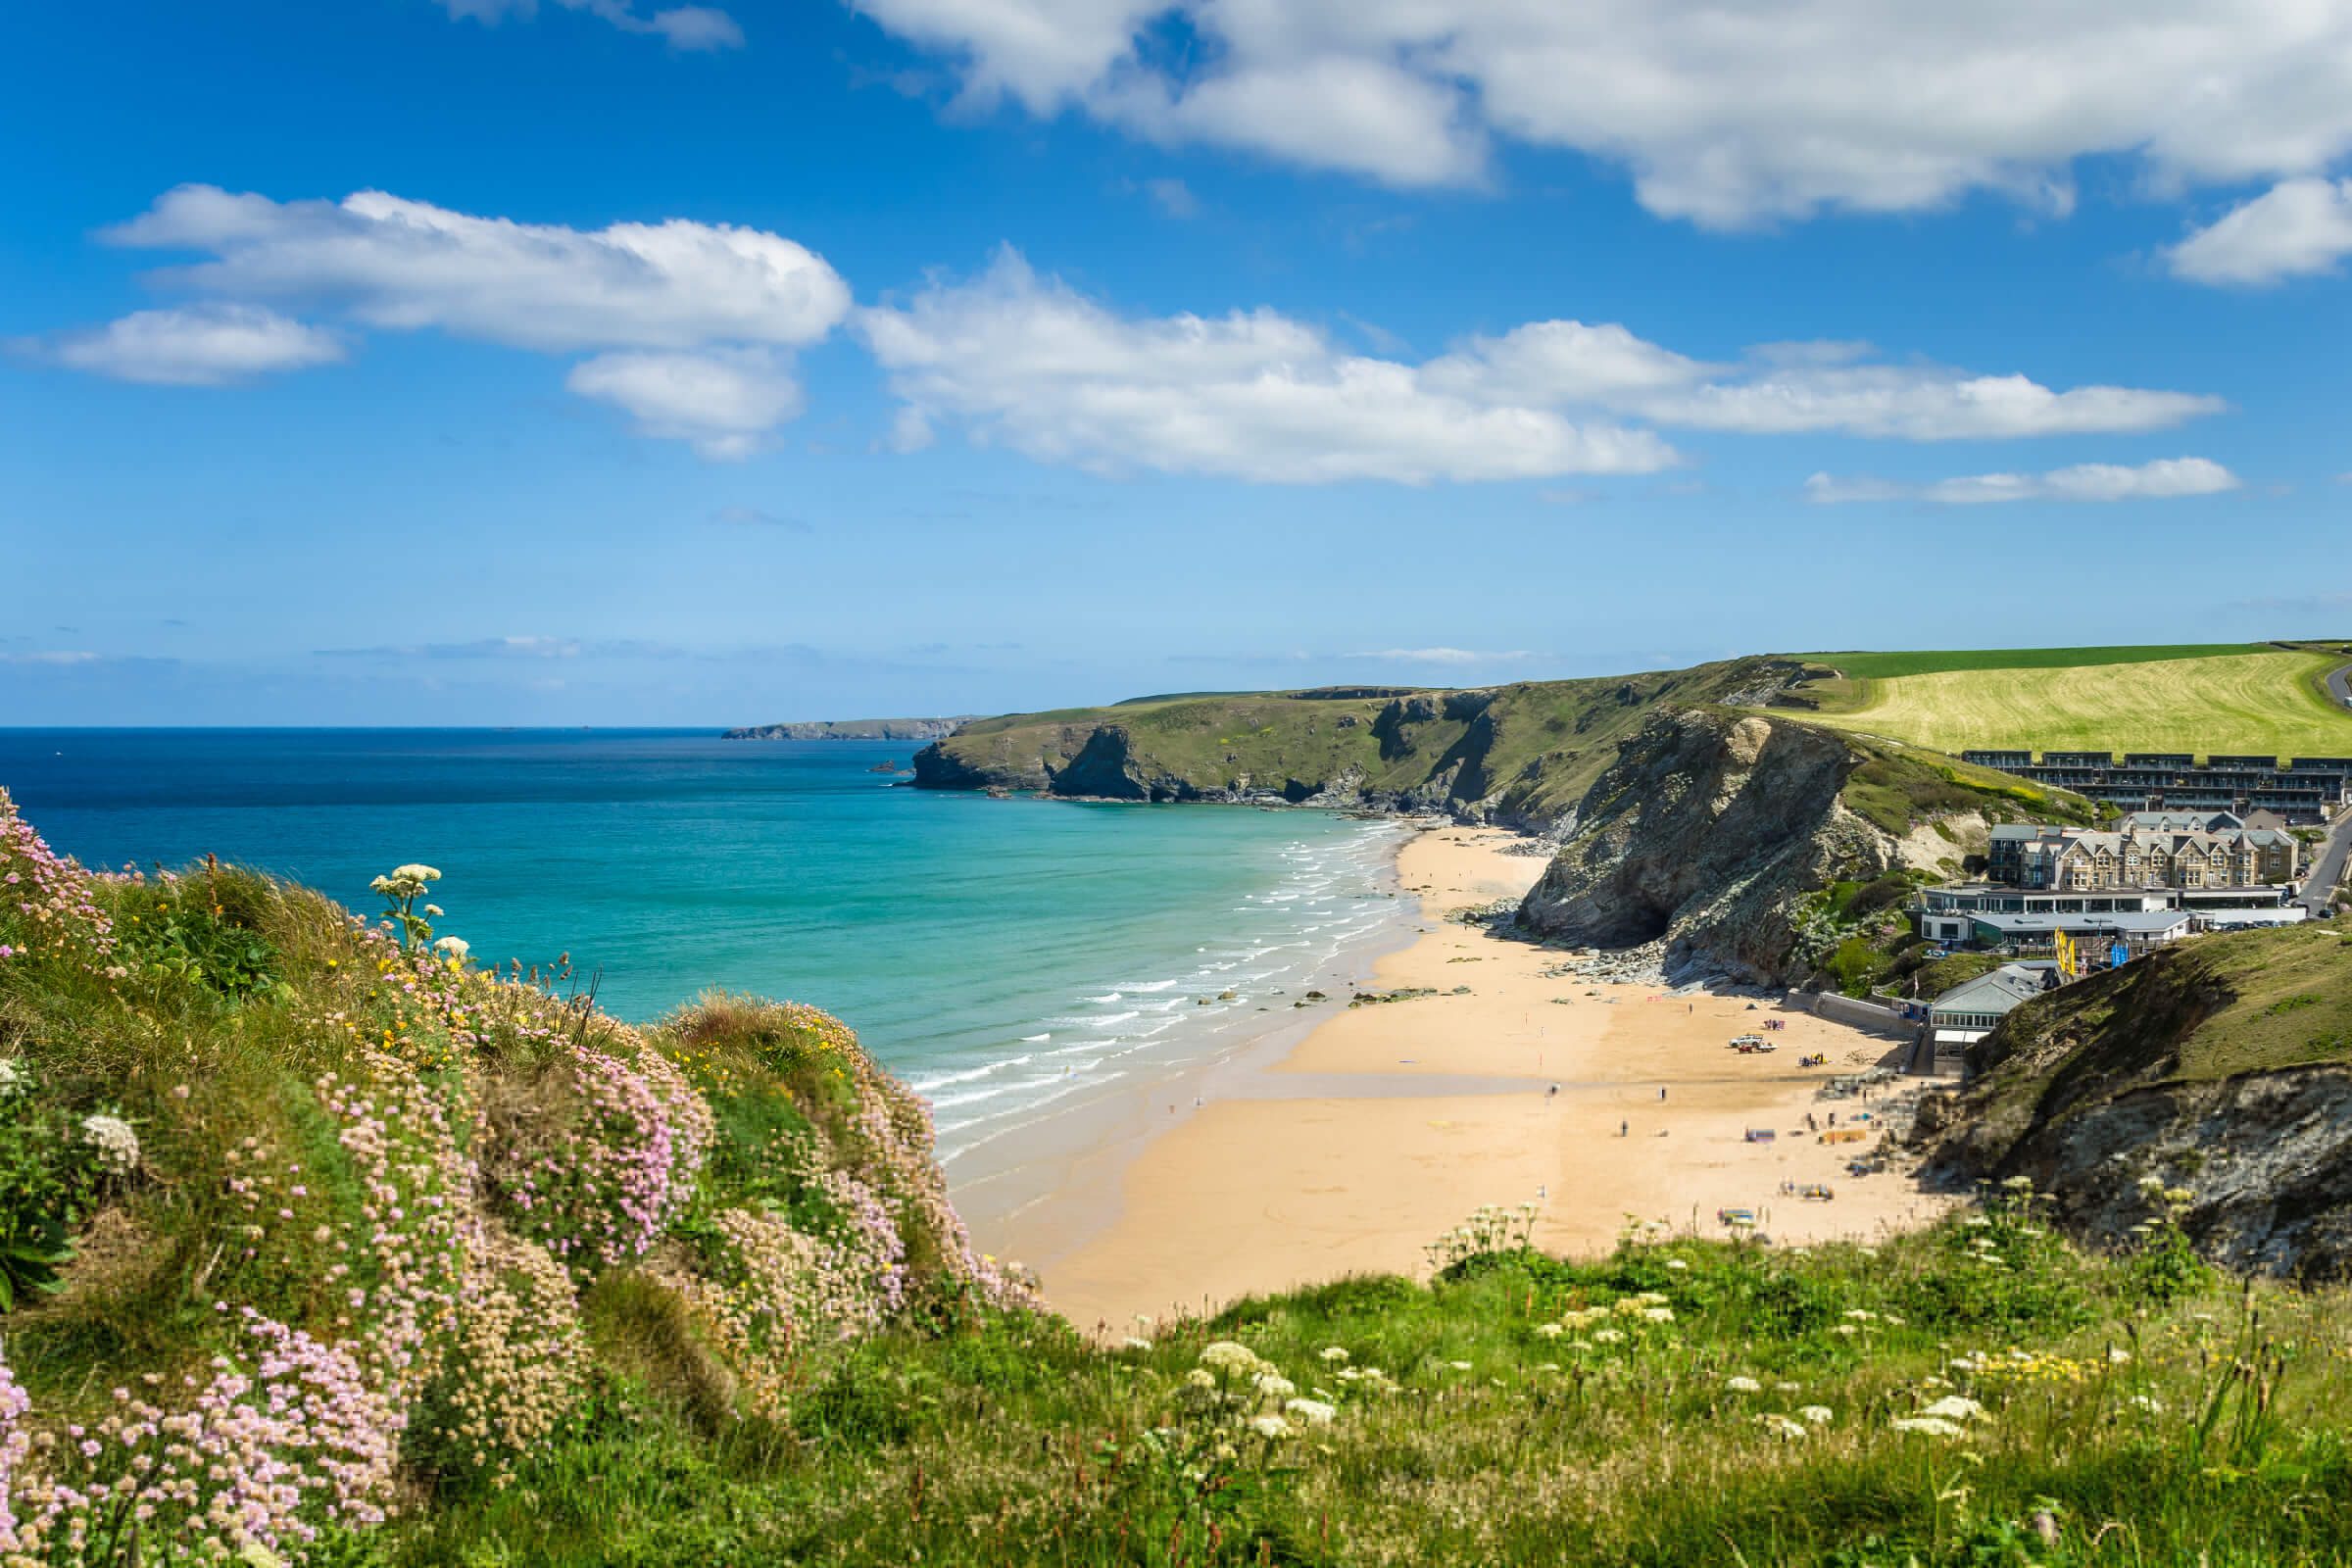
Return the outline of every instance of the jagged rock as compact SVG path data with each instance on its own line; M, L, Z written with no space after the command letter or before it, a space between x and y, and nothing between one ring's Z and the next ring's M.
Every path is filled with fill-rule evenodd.
M1795 968L1793 911L1801 896L1839 878L1867 878L1899 863L1895 842L1842 805L1838 791L1865 755L1830 732L1757 715L1736 716L1694 710L1660 713L1630 741L1578 807L1578 829L1521 906L1523 926L1559 943L1615 950L1660 946L1656 968L1665 977L1716 976L1747 983L1785 982Z

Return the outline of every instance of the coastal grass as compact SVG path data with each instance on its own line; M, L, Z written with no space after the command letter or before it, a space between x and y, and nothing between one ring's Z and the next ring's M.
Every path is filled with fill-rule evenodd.
M578 1429L522 1467L511 1487L441 1498L393 1537L394 1564L1903 1564L2352 1563L2352 1463L2341 1417L2352 1397L2352 1299L2341 1291L2239 1286L2194 1264L2161 1223L2130 1253L2091 1257L2052 1238L2033 1200L2010 1192L1933 1231L1876 1245L1793 1251L1643 1233L1598 1261L1565 1262L1502 1239L1448 1258L1433 1282L1366 1276L1237 1303L1210 1319L1145 1326L1120 1348L1095 1347L1051 1318L1008 1313L943 1335L897 1334L862 1344L775 1429L705 1433L649 1387L617 1382ZM1236 1347L1333 1413L1264 1438L1234 1414L1257 1401L1247 1381L1201 1374Z
M2098 666L2276 652L2277 644L2236 643L2232 644L2150 645L2025 649L1819 653L1803 657L1835 668L1850 680L1869 680L1950 671Z
M1829 686L1813 720L1952 752L1982 748L2328 756L2352 755L2352 713L2328 699L2321 686L2326 674L2343 662L2341 654L2274 650L2211 655L2185 649L2161 660L1899 670Z

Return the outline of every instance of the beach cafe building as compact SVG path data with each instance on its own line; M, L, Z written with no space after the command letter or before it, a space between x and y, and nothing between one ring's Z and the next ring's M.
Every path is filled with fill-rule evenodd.
M1986 882L1927 888L1911 911L1921 939L1947 948L2044 948L2062 931L2090 954L2116 960L2115 948L2127 958L2226 920L2213 918L2214 912L2230 906L2276 910L2283 904L2282 888L2216 890L2212 907L2193 890L2163 888L2080 891L2025 890Z
M2013 962L1962 984L1936 997L1930 1006L1929 1029L1934 1051L1939 1056L1957 1055L1995 1027L2011 1010L2060 984L2054 960Z

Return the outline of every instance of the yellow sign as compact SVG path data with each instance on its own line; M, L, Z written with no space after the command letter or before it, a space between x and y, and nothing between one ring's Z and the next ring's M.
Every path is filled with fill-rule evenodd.
M2082 972L2081 947L2062 930L2055 933L2054 951L2061 979L2070 982L2080 978Z

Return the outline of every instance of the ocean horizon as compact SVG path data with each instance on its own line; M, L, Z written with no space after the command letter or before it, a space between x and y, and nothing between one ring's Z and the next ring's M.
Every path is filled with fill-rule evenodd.
M1397 825L1317 810L1055 802L915 790L873 768L912 758L907 743L726 741L704 729L0 729L0 781L54 848L97 868L179 866L211 853L316 888L362 912L375 913L368 879L407 860L439 867L440 931L466 939L477 961L546 965L568 953L575 980L617 1016L645 1023L711 988L806 1002L841 1015L885 1065L934 1102L943 1156L951 1161L1060 1106L1212 1054L1288 1008L1307 975L1404 916L1385 882Z

